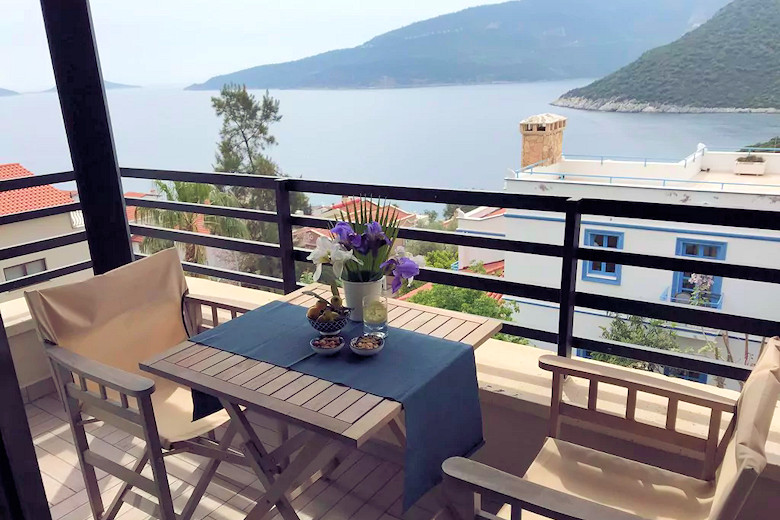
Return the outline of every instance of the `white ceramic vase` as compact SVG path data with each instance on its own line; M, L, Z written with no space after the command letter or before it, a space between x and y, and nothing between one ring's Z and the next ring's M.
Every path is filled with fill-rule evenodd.
M363 322L363 313L362 304L364 296L375 295L381 295L385 287L385 281L384 277L378 280L369 282L353 282L342 280L345 298L345 305L352 309L350 317L351 321Z

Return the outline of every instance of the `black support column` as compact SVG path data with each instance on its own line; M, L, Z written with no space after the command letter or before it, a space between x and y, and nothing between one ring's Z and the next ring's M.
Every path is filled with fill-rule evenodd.
M85 222L87 239L95 273L99 274L133 261L133 256L118 165L88 0L41 0L42 11L63 118Z
M0 393L3 397L3 408L0 417L0 519L27 520L51 520L50 514L21 394L2 317L0 315Z

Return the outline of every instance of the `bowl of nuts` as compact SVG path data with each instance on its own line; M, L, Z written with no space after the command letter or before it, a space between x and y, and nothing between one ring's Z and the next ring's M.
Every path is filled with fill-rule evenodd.
M335 355L343 348L345 341L342 336L334 336L321 336L311 340L310 345L314 352L323 355Z
M356 354L360 356L372 356L378 354L383 349L385 340L381 336L374 334L363 334L352 339L350 343L350 349Z

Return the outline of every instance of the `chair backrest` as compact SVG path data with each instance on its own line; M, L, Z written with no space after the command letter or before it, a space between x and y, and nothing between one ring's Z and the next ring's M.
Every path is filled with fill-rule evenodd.
M709 520L732 520L736 518L753 486L766 465L765 447L774 412L780 395L780 338L773 338L766 344L765 349L744 386L738 401L734 433L728 446L718 474L715 495Z
M35 321L42 340L59 346L92 360L132 373L140 374L139 363L179 343L188 337L183 318L182 303L187 287L176 249L169 249L81 282L24 293L29 309Z

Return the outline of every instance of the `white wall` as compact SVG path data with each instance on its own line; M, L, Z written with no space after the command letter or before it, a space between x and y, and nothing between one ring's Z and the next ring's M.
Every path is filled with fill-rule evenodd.
M688 179L698 174L701 168L702 154L700 153L675 163L667 162L624 161L607 159L602 160L564 159L553 165L533 168L533 173L521 173L521 178L536 179L541 173L566 173L566 180L577 180L576 174L612 177L637 177L657 179ZM618 184L630 184L637 181L615 178L614 182Z
M581 244L586 230L598 229L622 232L624 237L623 250L635 253L675 257L678 238L726 243L725 263L778 268L780 264L780 232L657 221L603 217L583 215ZM514 192L607 199L633 199L708 205L719 203L729 206L780 210L780 201L770 196L665 190L554 182L507 181L507 189ZM673 284L673 272L622 265L620 286L583 280L581 261L577 278L577 290L658 303L662 293ZM780 289L779 285L733 279L723 279L721 290L724 296L721 312L778 321L780 316ZM563 244L564 215L548 212L508 210L505 217L504 230L508 239L553 244ZM559 288L561 272L561 259L518 253L506 253L506 276L507 280ZM557 304L518 299L521 307L515 319L521 325L553 332L557 330L558 313ZM602 312L579 308L575 318L575 334L584 337L598 338L609 320ZM702 343L701 328L677 324L678 334L694 352ZM743 335L734 331L731 342L736 355L743 352ZM757 350L759 338L753 338L749 348L754 354Z
M0 226L0 248L12 246L74 232L69 213L64 213ZM45 258L48 270L88 260L90 256L86 242L70 245L0 261L0 283L4 282L3 268ZM81 272L58 278L52 281L10 292L0 293L0 301L7 301L22 296L24 289L67 283L83 279L92 275L91 270L86 270Z
M505 220L503 215L482 219L459 218L457 231L466 233L499 238L503 238L505 231ZM459 264L460 268L464 268L476 262L489 263L499 261L505 259L505 252L501 251L469 247L458 247Z
M724 152L716 152L706 151L703 157L701 169L709 169L714 172L733 172L736 159L748 154L744 153ZM766 174L773 175L780 175L780 153L753 153L750 155L757 155L765 158Z

